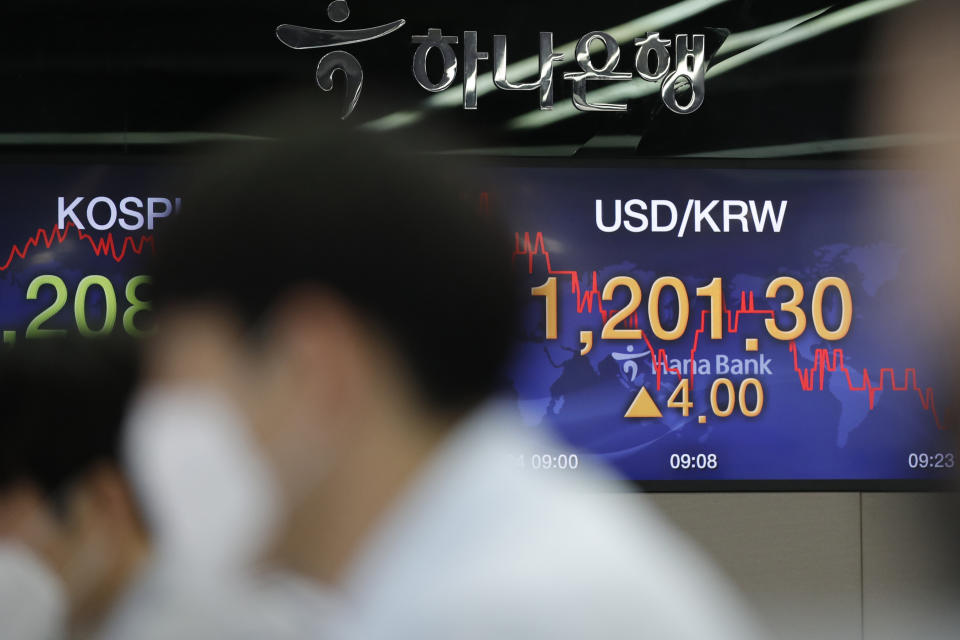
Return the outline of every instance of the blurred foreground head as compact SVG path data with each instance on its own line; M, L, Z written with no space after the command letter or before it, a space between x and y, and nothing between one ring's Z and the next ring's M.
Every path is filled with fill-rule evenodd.
M254 435L284 509L287 554L296 554L298 532L308 531L310 518L321 518L326 528L354 528L374 513L450 426L494 390L513 336L515 305L508 240L496 218L478 209L480 195L469 183L469 169L443 157L413 154L404 140L325 128L325 118L317 116L279 139L209 159L195 173L197 189L184 200L184 212L161 233L155 271L155 296L160 330L147 365L155 388L201 388L217 395ZM317 516L326 508L337 517Z
M0 423L0 542L14 542L29 548L57 577L69 601L73 621L77 626L94 625L111 607L137 571L149 544L118 459L123 413L138 376L133 345L109 341L72 339L26 342L0 351L0 387L4 392L3 419Z
M867 109L864 120L870 134L903 136L904 144L891 149L885 159L895 166L913 171L924 199L916 203L913 210L886 209L883 223L892 226L906 248L903 269L909 270L914 287L898 295L906 306L915 309L916 334L923 340L937 348L955 343L955 335L960 323L960 288L956 285L960 272L960 125L960 38L960 5L953 0L926 0L896 13L879 35L874 48L878 67L894 71L877 78L865 102Z

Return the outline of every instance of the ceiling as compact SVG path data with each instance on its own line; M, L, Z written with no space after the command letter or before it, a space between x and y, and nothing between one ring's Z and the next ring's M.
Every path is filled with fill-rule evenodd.
M315 87L315 67L326 50L287 49L273 34L281 22L324 29L357 29L405 19L402 29L376 40L345 46L363 65L364 85L355 112L343 126L409 129L413 132L459 131L455 145L494 154L545 155L628 155L651 158L683 156L766 157L858 154L875 147L900 143L899 132L867 131L865 87L898 73L896 62L877 55L877 30L896 21L910 0L865 0L858 2L759 0L711 0L596 2L489 0L483 3L350 0L351 16L339 25L328 18L326 0L217 1L100 1L9 0L0 11L0 144L8 149L97 148L108 153L133 153L147 149L184 146L225 135L262 133L229 129L224 114L290 91L309 91L320 119L343 101L341 84L328 94ZM557 107L554 112L538 112L536 92L496 91L480 96L478 110L465 112L458 104L460 75L445 101L419 87L412 76L413 37L434 27L461 38L465 29L479 31L480 49L491 51L493 34L508 35L510 62L536 55L539 31L552 31L558 47L593 30L630 29L630 22L648 15L636 28L664 34L730 31L726 46L714 57L703 106L690 116L664 110L657 92L623 98L630 108L626 113L581 113L570 108L570 83L561 74L576 68L570 57L555 73ZM620 70L632 68L632 36L622 39ZM480 63L481 73L491 70L488 61ZM462 60L462 43L454 48Z

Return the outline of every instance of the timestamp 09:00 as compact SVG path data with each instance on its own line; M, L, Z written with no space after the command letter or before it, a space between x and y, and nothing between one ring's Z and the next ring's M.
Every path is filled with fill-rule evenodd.
M579 458L577 454L534 454L530 456L530 468L536 470L575 470L579 468ZM520 456L520 465L524 466L523 456Z
M88 275L80 280L73 294L74 317L79 334L85 337L100 337L110 335L114 330L118 317L118 296L113 284L107 277L100 275ZM70 301L71 293L67 285L61 277L51 274L46 274L35 277L27 287L26 300L38 300L42 290L52 289L54 296L51 302L29 322L24 336L28 339L52 338L66 335L68 331L62 328L49 328L44 326L56 317ZM139 316L151 309L151 303L140 298L140 286L150 285L151 277L144 275L133 276L125 283L123 294L126 304L121 317L122 325L127 334L136 337L148 335L151 331L143 328ZM103 295L103 317L94 320L88 317L87 300L90 293L97 290Z

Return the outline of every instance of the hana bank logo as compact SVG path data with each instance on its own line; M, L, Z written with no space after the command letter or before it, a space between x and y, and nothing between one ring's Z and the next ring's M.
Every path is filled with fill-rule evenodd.
M276 34L280 41L290 48L298 50L324 48L354 44L379 38L399 29L405 24L405 20L401 19L377 27L349 30L316 29L286 24L279 25L276 29ZM325 91L331 91L333 87L333 74L338 71L344 74L346 81L346 93L342 118L347 118L352 113L358 102L363 83L363 70L356 57L346 51L338 50L326 54L319 61L316 72L316 83ZM327 14L331 21L341 23L349 19L350 11L347 0L334 0L328 5Z
M563 79L572 82L571 101L578 111L627 111L627 104L595 102L587 94L588 82L612 82L633 80L633 69L643 81L660 83L660 94L663 104L677 114L691 114L703 104L705 93L705 76L711 57L706 51L706 37L702 34L677 34L672 42L653 31L633 40L636 47L632 70L616 71L620 61L620 46L614 35L601 31L591 31L578 40L573 53L580 70L563 73ZM477 31L463 31L462 55L459 59L453 47L461 42L459 36L443 34L441 29L429 28L426 35L413 35L410 43L418 45L413 56L412 70L415 80L426 91L437 94L452 87L462 63L463 109L474 110L478 107L478 62L490 60L490 51L479 51ZM540 110L552 110L554 102L554 66L565 60L565 55L554 50L553 32L540 32L539 37L538 72L525 82L507 78L507 35L493 35L492 52L493 84L499 91L538 91ZM284 24L276 27L276 35L283 44L295 50L317 49L345 46L381 38L403 27L406 20L398 19L383 25L357 29L323 29ZM363 69L357 58L347 51L337 50L325 54L318 63L315 78L319 87L325 91L333 90L333 77L336 72L344 74L346 85L342 119L349 117L356 107L363 85ZM341 23L349 19L350 11L347 0L334 0L326 7L330 21ZM427 68L427 56L435 50L441 57L443 70L438 80L431 78ZM603 64L597 66L591 56L591 46L604 53Z

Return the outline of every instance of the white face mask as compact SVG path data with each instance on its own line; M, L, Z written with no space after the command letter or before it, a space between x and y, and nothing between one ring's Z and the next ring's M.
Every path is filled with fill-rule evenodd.
M131 407L126 427L124 456L130 477L151 530L158 555L162 560L183 563L192 573L205 570L219 572L241 569L255 561L274 533L281 514L280 495L265 459L261 456L240 412L223 395L208 389L174 388L153 388L140 394Z
M67 601L64 587L58 577L26 547L18 543L3 541L0 545L0 637L11 640L54 640L65 637Z

